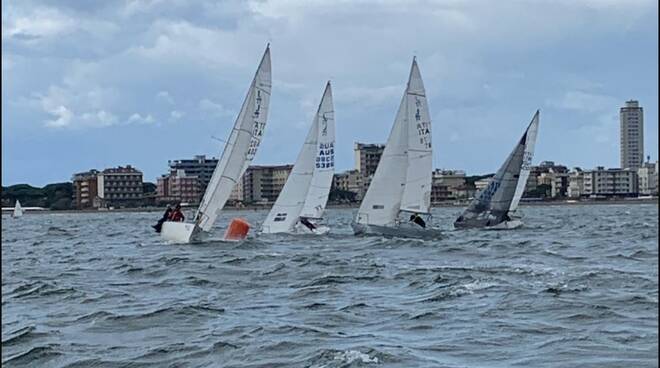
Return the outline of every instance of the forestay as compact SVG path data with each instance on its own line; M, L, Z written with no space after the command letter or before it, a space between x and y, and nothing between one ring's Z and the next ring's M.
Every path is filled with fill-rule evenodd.
M432 168L431 123L424 88L420 73L415 59L413 59L407 87L402 99L389 137L375 173L359 209L356 222L362 224L385 226L393 226L401 210L428 214L430 206L431 174Z
M305 141L292 170L280 194L262 226L262 232L266 233L289 232L293 230L300 217L315 218L320 218L325 210L334 172L334 150L335 132L334 113L331 86L328 81L320 103Z
M270 48L267 47L252 82L220 159L217 165L195 216L195 223L202 230L206 232L211 230L219 213L229 197L232 190L251 162L255 155L260 144L266 123L271 92L271 71Z

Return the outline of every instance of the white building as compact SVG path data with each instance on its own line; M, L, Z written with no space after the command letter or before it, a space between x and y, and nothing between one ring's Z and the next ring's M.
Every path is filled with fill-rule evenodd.
M638 175L639 193L641 195L657 195L658 191L658 173L656 170L658 163L656 160L656 164L652 164L648 162L641 167L637 171Z
M638 178L636 170L614 168L606 169L602 166L590 171L584 171L584 195L597 197L608 196L637 196L638 192Z
M581 197L584 192L584 175L583 171L579 168L574 168L574 170L569 173L569 178L568 189L567 193L568 197L573 198L577 198Z

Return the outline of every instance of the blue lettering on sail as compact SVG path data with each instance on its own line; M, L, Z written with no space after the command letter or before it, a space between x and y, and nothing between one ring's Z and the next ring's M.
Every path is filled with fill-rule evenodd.
M489 203L492 197L496 192L500 185L500 181L492 180L480 195L479 200L480 202L485 203Z
M333 141L328 143L319 143L318 149L318 153L316 159L316 168L324 169L329 168L334 168L334 145Z

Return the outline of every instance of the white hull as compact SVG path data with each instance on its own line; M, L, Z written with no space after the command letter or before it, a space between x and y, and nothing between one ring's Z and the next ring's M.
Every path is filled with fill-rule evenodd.
M292 230L288 231L269 231L268 227L261 230L261 234L281 234L302 235L324 235L330 232L330 228L326 226L322 225L316 225L316 229L312 230L301 224L297 223Z
M409 226L405 226L401 225L396 227L381 226L377 225L361 224L353 222L351 224L355 235L374 235L387 237L410 238L430 240L442 238L442 232L437 228L425 228Z
M194 224L191 223L167 221L163 223L160 235L163 239L173 243L189 243L197 241L199 239L193 239L193 232L195 228Z
M193 223L167 221L163 223L160 235L162 239L174 244L200 243L206 241L223 242L236 243L243 240L235 240L222 238L218 239L214 238L209 238L207 233L200 229L196 232L194 231L195 227Z

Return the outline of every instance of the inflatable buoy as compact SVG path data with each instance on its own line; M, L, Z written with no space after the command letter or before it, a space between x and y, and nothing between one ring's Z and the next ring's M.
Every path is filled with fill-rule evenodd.
M250 224L245 220L241 218L234 218L231 222L224 235L224 239L230 241L237 241L242 240L246 238L250 228Z

